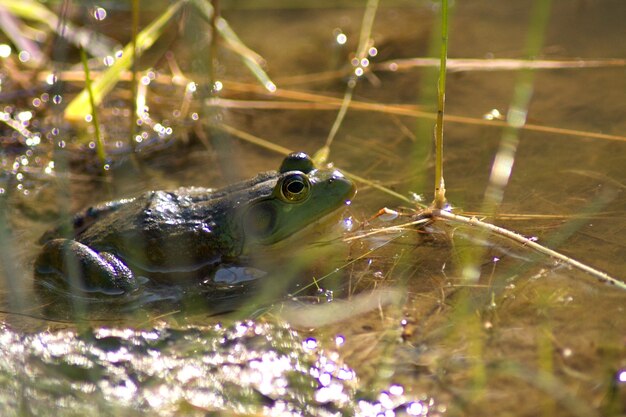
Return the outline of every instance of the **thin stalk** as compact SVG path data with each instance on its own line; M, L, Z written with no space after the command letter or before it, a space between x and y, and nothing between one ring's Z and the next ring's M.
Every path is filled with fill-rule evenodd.
M438 86L438 103L437 116L435 128L435 185L433 206L438 209L442 209L446 203L445 194L445 186L443 174L443 121L445 105L446 68L448 44L448 0L442 0L441 11L441 41L440 62Z
M538 252L546 255L563 262L592 276L604 283L609 284L626 291L626 282L623 282L618 279L613 277L608 274L544 246L515 232L480 220L475 217L468 217L451 213L445 210L436 209L431 211L433 217L461 223L481 229L510 239Z
M137 90L138 86L137 81L137 38L139 30L139 0L132 0L132 39L131 41L132 55L131 74L132 72L131 87L131 92L132 96L131 101L131 112L129 118L130 125L129 136L129 144L132 150L134 149L136 144L135 137L137 126L136 117L137 119Z
M365 73L365 69L362 64L363 60L367 57L368 49L368 45L374 21L378 7L378 0L368 0L362 22L360 36L355 59L358 60L358 64L348 81L340 109L328 135L324 146L315 154L314 159L317 165L321 165L326 163L330 152L330 148L339 129L344 119L351 102L354 89L359 78Z
M218 44L218 36L219 34L217 26L217 20L220 14L220 5L219 0L212 0L213 12L210 22L211 30L211 35L210 48L208 68L209 70L209 75L210 97L216 92L215 89L216 76L215 69L215 63L217 58Z
M101 167L105 173L106 171L105 167L106 163L106 154L102 140L100 128L97 113L90 75L88 61L86 53L84 49L80 49L80 54L84 72L85 74L85 87L87 91L91 108L92 123L95 132L96 148L96 153L101 163Z

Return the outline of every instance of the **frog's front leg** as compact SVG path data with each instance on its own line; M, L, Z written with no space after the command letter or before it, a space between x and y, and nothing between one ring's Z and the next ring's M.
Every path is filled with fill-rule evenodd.
M69 239L54 239L45 243L39 256L35 262L35 272L41 277L61 278L61 285L74 287L86 292L99 292L115 294L120 294L135 288L135 277L131 270L116 256L107 252L97 252L82 243Z

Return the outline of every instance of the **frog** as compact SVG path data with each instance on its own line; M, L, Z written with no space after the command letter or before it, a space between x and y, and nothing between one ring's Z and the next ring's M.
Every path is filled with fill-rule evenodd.
M132 292L146 282L170 283L208 281L224 266L246 265L246 260L257 251L290 239L303 229L335 214L348 205L356 192L355 184L338 170L331 167L316 168L311 158L303 152L296 152L285 157L277 171L262 172L250 179L218 189L198 187L182 187L172 190L152 190L130 197L94 205L75 215L68 234L57 228L44 233L40 240L42 248L34 263L35 275L40 284L54 288L60 287L74 291L114 295Z

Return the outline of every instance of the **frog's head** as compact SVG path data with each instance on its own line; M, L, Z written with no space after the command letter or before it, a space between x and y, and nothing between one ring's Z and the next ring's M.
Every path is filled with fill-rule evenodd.
M242 213L242 225L245 245L255 244L270 245L279 242L345 206L355 194L355 185L336 169L316 169L310 157L303 153L293 153L285 158L279 170L274 177L265 181L262 187L265 191L250 203Z

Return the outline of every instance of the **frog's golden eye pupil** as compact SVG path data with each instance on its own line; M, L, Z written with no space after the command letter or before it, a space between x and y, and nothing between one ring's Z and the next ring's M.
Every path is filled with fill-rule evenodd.
M295 174L288 177L283 181L281 188L281 193L285 200L291 202L296 202L304 200L308 195L310 184L308 180L305 176L299 174Z

